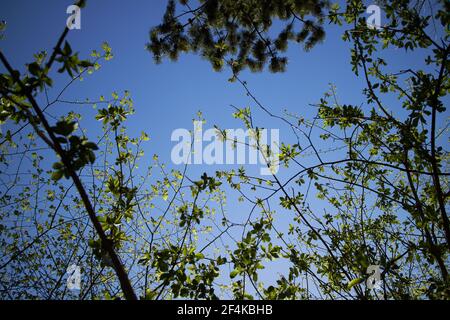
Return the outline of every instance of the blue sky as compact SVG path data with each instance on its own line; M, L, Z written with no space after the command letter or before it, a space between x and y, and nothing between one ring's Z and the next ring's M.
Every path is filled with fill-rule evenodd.
M148 41L148 32L151 27L159 23L164 12L166 0L124 2L96 0L90 2L82 12L82 29L70 31L68 39L73 49L80 52L80 57L86 56L92 49L99 48L104 40L111 45L115 58L103 65L102 71L85 78L84 82L69 91L69 95L82 99L86 97L95 98L102 94L109 95L111 91L129 89L134 100L138 116L131 120L139 128L145 128L153 138L153 144L157 150L167 150L171 130L176 128L192 126L190 121L198 110L202 110L209 124L215 123L233 128L238 124L230 117L232 110L229 105L244 107L251 103L238 84L228 82L231 73L226 69L221 73L213 72L209 63L194 55L182 55L176 63L167 61L155 66L151 54L143 48ZM308 103L315 103L328 88L328 83L334 82L342 94L351 93L360 83L352 75L348 62L348 50L338 38L340 33L333 30L327 37L327 41L308 54L297 46L293 46L288 54L290 59L288 71L281 74L262 73L258 74L243 74L243 78L247 81L259 99L276 111L286 109L305 111ZM28 1L3 1L0 5L0 17L7 21L6 39L0 45L14 66L19 67L32 59L32 54L43 49L51 50L63 28L67 17L65 10L71 1L32 2ZM162 158L165 152L159 152Z
M202 110L209 125L217 124L225 128L239 126L230 116L232 111L230 104L241 107L253 104L239 84L227 82L231 74L227 69L220 73L213 72L209 63L194 54L181 55L177 63L166 61L158 65L154 63L151 54L143 48L148 41L148 30L160 22L165 9L166 0L139 1L97 0L88 2L87 7L82 10L81 29L70 31L68 39L73 49L80 52L80 57L87 56L92 49L98 49L103 41L107 41L111 46L115 55L114 59L103 64L102 70L87 78L68 92L68 97L83 99L87 97L94 99L102 95L108 96L112 91L130 90L135 103L137 116L130 120L133 125L129 128L144 128L153 138L152 144L162 157L169 156L170 133L176 128L192 128L191 120L198 110ZM362 102L360 91L363 82L353 75L349 62L349 45L341 40L342 29L328 25L326 40L309 52L304 52L299 45L292 45L288 51L289 63L286 73L274 74L267 72L252 74L244 71L242 78L248 82L253 93L276 113L281 113L285 109L309 116L313 114L308 104L318 102L330 83L335 84L342 102L358 104ZM0 5L0 18L7 21L6 38L0 44L13 66L23 68L23 64L32 60L32 54L44 49L50 51L61 33L67 19L66 8L72 1L20 1L2 1ZM390 60L397 64L409 64L414 57L403 58L393 51ZM265 120L262 115L255 115L259 121Z
M127 121L130 135L139 135L144 129L152 138L146 149L146 158L150 164L153 153L157 153L162 161L170 165L170 153L174 144L170 139L172 131L178 128L192 129L192 120L200 109L207 122L204 129L217 125L222 128L237 128L243 125L231 116L233 110L230 105L241 107L252 106L257 124L262 127L279 128L281 141L293 141L290 129L259 111L240 85L228 82L231 73L227 70L219 73L213 71L209 63L198 56L189 54L181 55L177 62L166 61L156 66L150 53L145 50L149 29L160 22L165 10L166 0L138 1L97 0L89 1L81 16L81 30L71 30L68 39L74 51L80 51L80 58L85 57L94 49L99 49L103 41L107 41L112 48L115 57L111 61L102 63L103 67L92 75L87 76L67 92L66 99L96 99L101 95L109 96L113 91L129 90L134 101L136 114ZM351 72L349 45L341 40L342 29L334 26L328 26L325 42L305 53L300 46L293 44L287 53L289 60L287 71L278 75L267 72L254 74L244 71L241 76L261 102L276 114L281 114L285 108L310 119L316 112L307 105L318 102L331 83L335 85L341 102L358 105L364 102L361 93L363 81ZM67 18L66 9L73 1L32 1L0 1L0 19L7 21L6 38L0 42L1 49L12 65L22 71L25 63L32 61L32 54L44 49L50 52L64 27ZM419 54L405 56L394 50L387 50L385 54L396 69L422 63ZM96 133L100 124L88 119L94 111L85 106L75 110L84 114L88 124L88 132ZM191 169L191 177L199 176L204 171L214 173L219 167L196 166ZM55 77L55 92L68 80L66 75L62 76ZM55 114L67 112L70 106L58 105L52 110ZM249 169L256 172L259 167ZM232 201L229 206L237 205ZM58 84L58 79L65 79Z

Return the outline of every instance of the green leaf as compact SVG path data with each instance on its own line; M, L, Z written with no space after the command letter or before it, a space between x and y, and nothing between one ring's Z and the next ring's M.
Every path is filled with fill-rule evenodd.
M61 170L57 170L59 171L54 171L51 176L51 178L52 180L57 181L61 179L63 175L63 171Z
M234 269L230 274L230 278L232 278L232 279L236 277L240 272L238 269Z
M352 280L348 283L347 288L350 289L356 285L362 282L363 282L364 279L362 278L357 278Z
M69 135L76 130L78 126L77 122L73 121L74 122L68 122L64 120L62 121L58 121L56 125L57 126L52 127L53 131L57 134L64 135L62 136L67 136Z
M84 60L79 62L79 66L85 68L93 66L93 62L92 64L91 62L87 60Z
M55 162L52 167L54 169L58 170L63 168L63 164L60 162Z
M90 150L88 152L88 158L90 163L93 164L95 161L96 157L94 152Z
M39 76L39 74L41 70L41 69L38 63L34 62L35 63L32 63L28 65L28 69L31 74L35 76Z
M64 48L63 50L63 54L67 56L69 56L72 52L72 50L68 42L66 40L65 42Z
M93 142L86 142L82 144L86 147L86 148L94 150L98 150L98 146Z
M204 254L202 253L197 253L195 256L196 259L199 260L204 259Z

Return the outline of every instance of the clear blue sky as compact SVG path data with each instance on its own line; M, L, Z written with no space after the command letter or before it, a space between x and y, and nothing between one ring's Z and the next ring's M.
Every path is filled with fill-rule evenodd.
M66 99L95 99L102 95L108 96L114 91L129 90L134 101L136 114L129 119L128 126L130 135L138 135L143 129L152 137L146 151L149 164L153 154L157 153L162 161L170 166L170 153L174 144L170 140L172 130L179 128L192 129L192 120L200 109L207 121L206 129L215 124L222 128L233 128L242 127L240 122L232 118L230 104L240 107L251 106L254 111L258 127L279 128L281 141L293 141L290 129L260 112L238 83L231 83L226 80L231 76L228 70L218 73L213 71L209 63L195 55L182 55L176 63L165 60L160 66L155 64L150 53L145 50L149 29L160 22L165 10L166 0L143 1L91 0L82 11L81 30L70 31L68 39L74 51L79 51L81 58L87 56L92 49L99 49L103 41L107 41L113 49L114 59L104 63L101 70L89 76L68 91ZM287 53L289 60L287 71L280 74L243 72L241 78L247 81L252 91L265 106L270 107L272 112L279 114L285 109L310 118L316 113L308 104L317 103L329 87L329 83L336 85L341 102L358 105L364 102L361 93L363 81L351 72L349 45L341 40L342 29L328 25L325 42L317 46L311 52L304 52L300 46L292 45ZM32 61L32 54L44 49L50 51L64 28L67 17L66 8L73 2L69 0L37 1L0 1L0 19L7 21L6 39L0 41L1 48L13 66L22 70L25 63ZM395 69L420 64L419 55L404 56L393 50L385 53L390 62L395 65ZM190 171L193 177L206 171L212 174L221 167L197 166ZM77 111L81 113L94 114L88 107L80 107ZM93 128L88 127L89 132L96 132L99 123L92 121ZM69 106L59 105L55 108L62 108L62 114L68 110ZM255 166L248 169L255 172L260 166ZM232 200L230 207L237 203ZM390 109L401 108L395 105Z

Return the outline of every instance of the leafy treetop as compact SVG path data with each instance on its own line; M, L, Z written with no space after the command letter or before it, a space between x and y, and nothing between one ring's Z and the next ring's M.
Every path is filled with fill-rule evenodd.
M177 15L176 4L175 0L170 0L161 24L151 29L150 34L150 41L146 47L151 51L156 61L160 63L164 55L175 61L180 53L192 51L200 54L208 60L216 71L221 71L226 61L232 68L233 72L237 73L247 67L254 71L261 71L268 63L270 72L279 72L284 71L288 59L280 54L286 51L289 41L304 43L305 49L309 49L324 38L325 34L321 26L324 16L324 9L328 6L326 1L274 0L201 0L199 6L194 9L190 6L191 0L179 0L180 4L187 10ZM277 35L275 29L279 27L276 22L280 22L281 30Z

